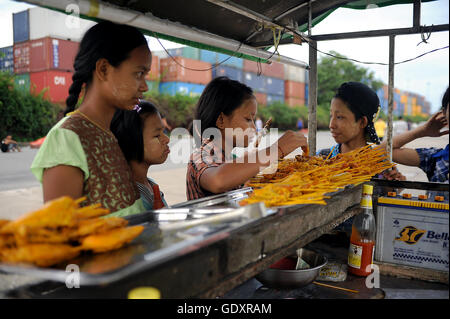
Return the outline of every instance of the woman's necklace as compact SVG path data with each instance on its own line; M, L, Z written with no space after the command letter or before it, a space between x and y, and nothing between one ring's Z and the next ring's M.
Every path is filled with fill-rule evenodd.
M77 110L71 114L77 114L77 113L84 117L86 119L93 124L112 137L115 138L114 134L110 131L105 129L99 124L90 118L85 114L79 110Z

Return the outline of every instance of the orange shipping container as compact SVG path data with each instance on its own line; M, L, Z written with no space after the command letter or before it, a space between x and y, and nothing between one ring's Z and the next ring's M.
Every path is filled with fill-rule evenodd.
M261 67L259 70L258 66L258 63L253 61L245 60L244 59L243 66L243 70L249 72L258 73L258 71L261 70L261 74L266 76L279 78L284 79L284 68L283 64L275 62L273 62L270 64L264 63L260 63Z
M303 99L304 101L305 95L305 83L292 81L285 81L284 86L285 84L285 97L288 98L292 98Z
M160 70L160 60L158 56L154 55L152 55L152 60L150 72L147 74L146 79L148 81L157 81L159 80Z
M160 82L184 82L191 83L207 85L212 79L211 64L206 62L180 57L176 57L172 58L160 59L160 73L162 78ZM203 71L196 71L201 70Z
M72 83L72 72L66 72L51 70L46 71L30 73L30 89L31 93L38 94L43 90L46 89L44 96L44 98L56 103L61 103L65 101L68 95L69 88Z
M297 106L305 106L305 100L301 98L290 97L286 97L285 100L285 104L286 104L292 107Z
M255 92L253 93L258 103L258 104L267 105L267 95L265 93Z

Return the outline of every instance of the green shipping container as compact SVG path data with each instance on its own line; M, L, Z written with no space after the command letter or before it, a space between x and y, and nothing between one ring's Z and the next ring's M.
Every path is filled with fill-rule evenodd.
M14 77L15 85L16 89L25 92L30 92L30 77L29 73L25 73L23 74L16 74Z
M155 81L146 81L148 87L148 91L147 92L155 93L159 93L159 82Z

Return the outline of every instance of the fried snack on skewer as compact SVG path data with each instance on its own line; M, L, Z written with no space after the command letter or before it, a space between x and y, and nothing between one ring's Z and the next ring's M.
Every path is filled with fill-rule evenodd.
M121 247L125 244L130 242L141 233L144 229L143 225L131 226L133 227L121 228L113 229L104 233L93 235L88 236L82 240L81 244L82 250L91 250L94 252L103 252L117 249Z
M258 132L257 137L254 143L254 147L256 148L258 147L261 140L263 136L265 136L268 132L268 130L270 126L272 123L272 118L269 118L267 122L265 124L261 132Z
M0 219L0 229L8 223L11 221L7 220Z
M75 247L68 245L46 244L29 244L31 245L20 246L16 248L2 249L0 252L1 261L9 263L30 263L35 264L38 266L45 267L59 263L76 257L81 251L80 247Z
M331 193L350 185L357 185L371 179L372 176L385 170L391 168L396 165L387 160L386 150L376 147L372 148L372 144L344 154L340 154L330 159L317 156L312 157L298 155L294 158L279 160L276 172L271 174L259 174L244 185L253 187L253 193L239 204L243 206L257 202L264 202L267 207L291 205L296 204L326 204L324 194Z

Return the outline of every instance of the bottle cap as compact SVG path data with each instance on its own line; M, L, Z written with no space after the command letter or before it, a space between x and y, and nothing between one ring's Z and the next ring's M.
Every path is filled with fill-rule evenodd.
M129 291L128 295L128 299L160 299L161 295L159 290L153 287L138 287Z
M363 186L363 194L367 194L372 195L373 193L373 186L371 185L366 184L364 185Z

